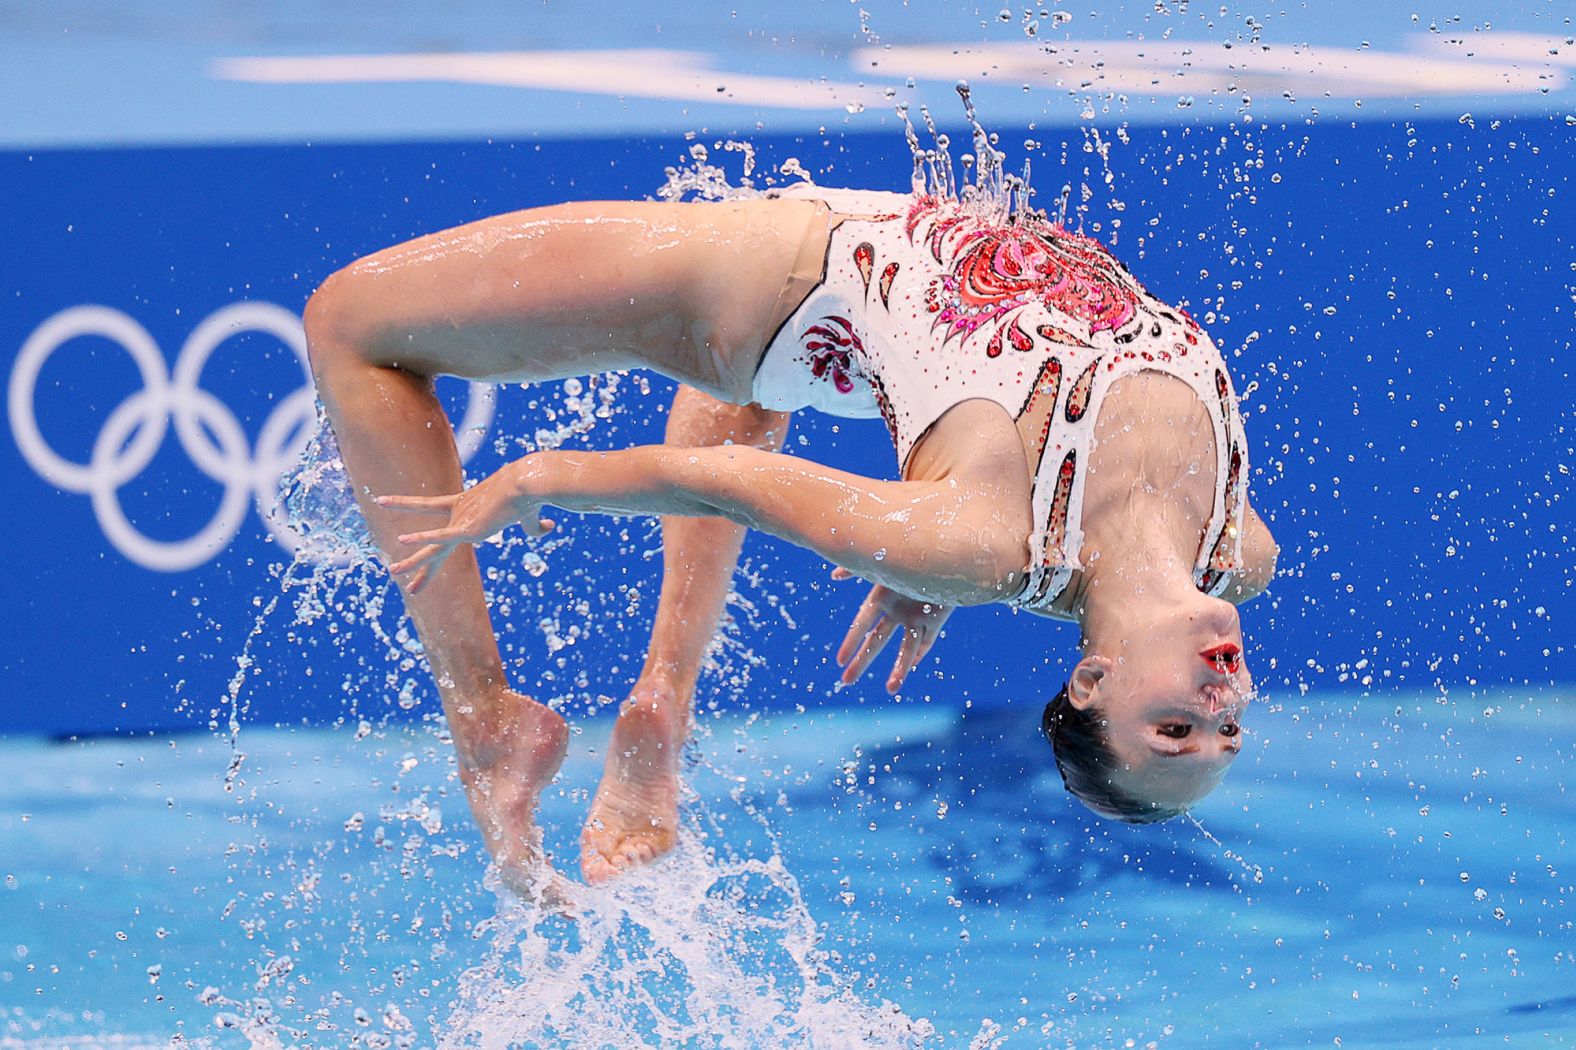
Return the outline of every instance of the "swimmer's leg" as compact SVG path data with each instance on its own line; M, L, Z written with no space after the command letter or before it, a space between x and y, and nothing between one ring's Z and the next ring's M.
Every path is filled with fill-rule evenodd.
M652 368L678 381L734 401L747 403L759 353L815 206L805 201L755 200L709 204L646 202L583 202L539 208L492 217L376 252L330 277L314 298L335 304L363 359L427 376L452 375L476 380L543 381L619 369Z
M386 554L397 550L398 516L368 502L371 494L458 492L463 478L446 422L427 378L444 373L476 379L544 380L615 368L648 367L725 397L747 400L754 361L780 291L816 205L802 201L748 201L714 205L633 202L568 204L502 215L427 236L367 257L330 278L309 303L307 321L315 374L375 540ZM505 868L532 834L531 807L563 756L565 735L561 719L507 688L473 557L468 550L406 598L440 683L473 809Z
M507 882L525 893L541 885L540 838L533 820L538 797L564 761L568 730L560 715L509 688L494 636L473 552L468 549L443 566L419 593L406 595L406 604L425 647L455 742L461 775L474 816ZM397 550L398 515L372 503L370 495L391 491L452 492L462 486L461 466L448 420L435 396L431 379L410 371L370 363L358 342L359 329L348 321L331 291L316 295L307 308L306 325L316 382L366 519L380 550Z
M581 869L588 882L601 882L632 866L647 863L674 848L677 834L680 754L691 726L695 688L703 659L718 627L746 529L722 517L663 517L663 583L646 661L614 728L603 776L582 833ZM729 405L692 389L680 387L669 415L665 443L678 448L733 444L775 450L784 442L789 415L752 406Z

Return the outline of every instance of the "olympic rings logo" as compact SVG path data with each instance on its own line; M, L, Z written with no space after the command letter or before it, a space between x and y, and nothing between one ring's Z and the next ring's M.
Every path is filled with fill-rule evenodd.
M301 539L284 520L278 494L281 477L296 464L316 429L315 397L301 318L285 308L265 302L237 302L213 312L188 335L170 370L153 337L142 325L118 309L86 304L55 313L29 336L16 359L8 387L8 413L14 438L24 458L43 479L66 491L88 495L104 536L119 552L138 565L155 571L180 572L200 566L230 545L253 504L266 527L288 550L296 551ZM140 373L142 387L111 411L95 438L87 463L75 462L60 455L43 436L36 415L36 388L45 363L68 341L85 336L103 337L124 347ZM273 336L293 351L302 369L303 385L281 399L263 424L254 448L231 408L200 386L202 371L217 348L231 337L250 331ZM193 535L173 542L151 538L130 522L118 493L150 465L173 424L176 439L197 470L224 487L214 517ZM487 384L473 383L457 436L462 459L468 459L480 448L493 419L496 392Z

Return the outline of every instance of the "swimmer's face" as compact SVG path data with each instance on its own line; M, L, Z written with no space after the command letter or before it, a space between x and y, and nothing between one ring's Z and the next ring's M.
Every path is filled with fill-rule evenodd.
M1189 806L1216 788L1242 749L1241 718L1253 686L1242 655L1242 636L1236 608L1224 600L1202 596L1165 610L1105 653L1086 656L1075 669L1069 685L1069 700L1074 706L1095 711L1105 720L1108 744L1118 764L1111 780L1125 794L1166 807Z

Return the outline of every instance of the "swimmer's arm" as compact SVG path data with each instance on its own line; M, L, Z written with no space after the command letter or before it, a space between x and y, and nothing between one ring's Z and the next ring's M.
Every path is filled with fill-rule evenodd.
M1268 527L1250 504L1244 516L1244 536L1241 550L1242 570L1234 575L1223 596L1235 604L1241 604L1251 600L1265 591L1274 578L1279 549Z
M671 513L712 513L800 545L863 578L909 596L942 605L981 604L996 599L1004 577L1020 569L1026 556L1012 545L1008 514L995 511L1003 501L953 478L933 481L878 481L800 459L737 446L686 451L661 450L650 474L644 472L639 449L629 450L631 468L654 480L660 490L647 489L642 498L679 504ZM599 473L597 465L573 466L586 478ZM608 460L625 454L609 453Z
M553 524L537 516L546 503L579 512L723 517L803 546L866 579L919 599L949 605L993 602L1017 584L1025 560L1028 510L996 490L955 478L932 481L877 481L780 454L738 445L689 449L649 446L604 453L550 451L523 457L464 493L441 497L380 496L380 504L449 518L445 527L404 534L400 541L420 549L390 568L395 574L433 570L459 545L479 542L518 520L530 534L543 535Z
M718 628L746 531L745 527L723 517L694 517L670 515L662 517L663 579L647 657L640 676L643 683L674 688L686 697L692 695L704 656ZM741 406L723 402L690 387L679 387L668 417L664 443L671 448L707 447L730 443L774 451L782 446L792 415L753 405Z

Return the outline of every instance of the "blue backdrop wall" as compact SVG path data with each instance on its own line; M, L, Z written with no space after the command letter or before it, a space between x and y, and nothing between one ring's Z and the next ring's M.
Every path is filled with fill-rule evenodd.
M1576 167L1576 142L1563 121L1532 117L1504 121L1129 128L1109 144L1109 173L1086 133L1041 134L1033 165L1042 205L1069 189L1074 221L1102 237L1159 296L1186 302L1232 357L1253 443L1252 496L1283 546L1281 579L1244 617L1256 673L1267 693L1547 687L1576 679L1571 633L1572 305L1576 270L1567 173ZM296 317L315 284L337 267L390 242L495 212L562 200L648 196L691 143L669 140L151 149L0 154L0 220L11 248L0 260L0 332L10 391L0 458L7 565L0 732L79 733L206 725L223 707L245 640L255 632L241 700L246 720L272 722L434 709L407 668L388 668L385 646L343 615L297 626L292 596L263 618L287 553L258 511L308 415ZM513 670L524 687L580 705L628 687L655 599L657 535L649 523L570 522L539 576L519 573L517 550L500 562L493 588ZM753 541L725 671L707 689L749 703L885 702L877 681L834 695L831 655L861 595L855 585L822 584L826 567L795 550ZM993 608L959 613L906 702L1040 700L1056 686L1075 637L1071 628ZM899 135L758 140L764 168L795 155L825 183L905 189L910 159ZM891 473L893 456L880 424L803 418L791 450L854 469ZM600 446L657 440L667 385L624 382L615 415L574 440ZM474 471L497 464L499 440L534 432L563 395L505 389Z

